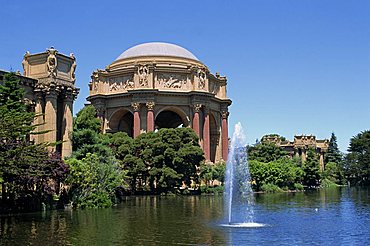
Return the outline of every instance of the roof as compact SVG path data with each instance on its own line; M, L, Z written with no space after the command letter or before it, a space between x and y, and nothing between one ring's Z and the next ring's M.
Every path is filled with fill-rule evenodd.
M148 43L145 43L134 46L128 49L121 54L116 60L124 59L128 58L146 56L168 56L186 58L199 61L197 57L189 51L186 49L177 45L168 43L160 42L152 42Z

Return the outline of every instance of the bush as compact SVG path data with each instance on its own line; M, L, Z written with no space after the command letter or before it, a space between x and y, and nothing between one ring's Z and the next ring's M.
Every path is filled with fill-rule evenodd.
M202 194L222 194L224 190L224 186L216 186L212 187L206 186L202 186L200 187L201 193Z
M319 187L324 188L333 188L338 187L338 185L332 181L328 179L324 178L326 179L323 179L321 182L321 186Z
M295 190L302 191L304 190L304 186L303 185L299 183L295 183L294 186Z
M264 183L261 187L261 190L267 193L272 193L283 192L283 190L276 185L269 183L265 184Z

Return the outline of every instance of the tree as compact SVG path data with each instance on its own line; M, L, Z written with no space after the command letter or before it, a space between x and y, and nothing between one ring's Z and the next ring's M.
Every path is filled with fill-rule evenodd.
M288 156L288 153L285 151L280 147L273 143L263 142L259 143L254 146L250 146L247 151L248 151L248 160L255 160L257 161L266 163L274 161L280 159L280 158Z
M342 163L342 155L338 148L337 142L337 138L333 132L332 134L329 143L328 150L326 154L325 155L325 163L333 162L339 165Z
M29 141L29 137L33 132L36 126L32 124L36 115L32 112L28 111L27 105L23 102L24 90L20 87L18 77L13 73L9 73L4 76L4 81L0 88L0 181L2 184L2 201L4 205L15 209L40 210L43 203L50 205L52 201L51 196L59 193L59 183L63 181L64 175L68 172L68 168L58 155L53 154L50 156L46 149L46 144L35 144Z
M307 157L306 161L303 162L303 172L304 170L303 184L309 187L316 187L319 185L320 181L319 163L317 155L314 149L313 148L309 148L307 152Z
M348 180L353 184L366 185L370 185L370 129L362 132L351 138L350 143L348 150L349 152L346 157L345 172Z

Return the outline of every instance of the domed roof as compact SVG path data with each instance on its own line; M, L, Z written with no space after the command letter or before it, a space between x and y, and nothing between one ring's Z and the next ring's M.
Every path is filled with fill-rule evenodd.
M135 57L146 56L169 56L185 58L191 59L199 61L196 56L186 49L174 44L159 42L152 42L148 43L145 43L134 46L128 49L121 54L116 60L116 61L122 59Z

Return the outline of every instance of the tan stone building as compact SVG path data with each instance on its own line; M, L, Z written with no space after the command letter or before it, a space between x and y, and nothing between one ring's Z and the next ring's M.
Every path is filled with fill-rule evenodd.
M324 156L328 149L329 145L329 139L318 140L315 136L311 135L298 135L294 136L294 141L285 140L280 137L282 136L274 135L267 135L262 138L262 142L267 142L274 143L278 146L282 147L286 151L292 156L296 155L302 158L302 161L305 161L307 156L306 153L308 148L312 148L316 150L320 157L319 159L320 163L320 171L324 170Z
M76 60L73 54L69 56L59 53L55 48L48 48L45 52L33 54L26 53L22 62L23 70L23 76L19 74L21 84L25 90L25 101L31 106L38 116L35 120L35 124L39 125L36 130L37 132L48 131L48 133L30 136L37 143L48 142L53 143L60 141L61 143L54 147L49 147L50 151L58 151L63 157L68 156L72 153L71 133L73 128L73 102L78 94L79 89L75 87L75 78Z
M132 47L125 51L114 61L103 70L99 69L92 73L90 85L90 95L88 99L97 109L98 115L102 120L102 132L114 132L123 131L134 138L143 132L149 132L161 128L192 127L200 139L200 143L205 153L206 160L214 162L227 159L228 149L228 111L231 101L226 94L227 81L226 77L211 73L205 64L198 60L191 52L177 45L166 43L146 43Z

